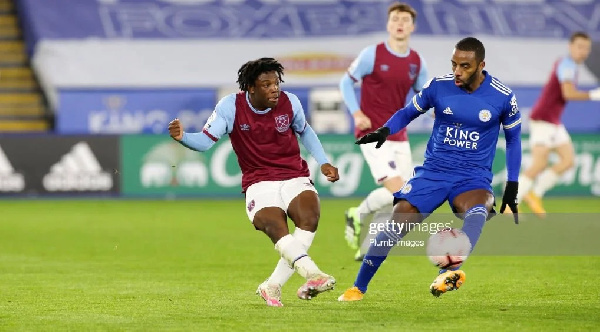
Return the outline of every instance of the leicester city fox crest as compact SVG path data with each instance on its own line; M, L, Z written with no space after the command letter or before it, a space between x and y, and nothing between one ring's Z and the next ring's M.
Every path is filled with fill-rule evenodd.
M287 114L283 114L285 115L280 115L276 117L275 118L276 127L277 131L282 133L286 131L290 127L290 123L289 118Z

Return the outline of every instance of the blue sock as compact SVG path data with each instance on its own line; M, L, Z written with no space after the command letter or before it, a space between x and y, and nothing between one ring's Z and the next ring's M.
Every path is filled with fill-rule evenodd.
M387 257L390 251L398 242L402 237L399 232L395 232L392 228L387 230L380 232L375 236L374 242L370 245L361 265L360 269L354 284L362 293L366 293L367 287L369 283L377 271L380 266Z
M477 205L468 210L465 214L463 228L461 229L468 237L471 244L471 250L472 252L481 234L484 225L488 215L488 212L484 205ZM439 274L445 273L449 270L454 271L460 269L461 266L450 269L440 269Z
M473 250L481 234L483 227L488 216L488 211L484 205L476 205L470 209L465 213L464 222L462 230L468 237L471 243L471 251Z

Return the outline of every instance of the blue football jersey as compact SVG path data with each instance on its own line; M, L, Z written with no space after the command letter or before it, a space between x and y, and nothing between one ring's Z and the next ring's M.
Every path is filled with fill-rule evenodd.
M435 108L435 119L432 134L428 142L423 167L440 172L469 176L477 175L492 179L492 166L501 125L505 131L520 128L521 120L515 95L510 89L484 70L485 78L480 87L471 93L456 86L454 82L454 75L450 74L434 78L428 82L420 93L414 96L407 106L412 106L422 113L431 108Z

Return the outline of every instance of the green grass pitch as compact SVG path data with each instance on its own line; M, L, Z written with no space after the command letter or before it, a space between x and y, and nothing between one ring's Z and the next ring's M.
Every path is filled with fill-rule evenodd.
M324 271L335 276L338 282L334 291L323 294L311 301L301 301L294 296L303 279L295 275L283 289L283 308L269 308L253 291L270 274L279 257L267 237L253 229L245 214L243 200L129 201L94 200L68 201L0 201L0 330L86 331L91 330L129 331L178 330L255 330L342 331L401 330L592 330L600 328L600 256L552 257L471 257L465 266L467 281L461 289L436 298L429 294L428 287L437 272L425 257L390 257L375 276L364 301L352 303L338 303L337 296L352 284L359 266L343 239L343 211L358 201L323 199L321 225L310 254ZM600 213L600 199L555 199L545 200L550 212L572 212Z

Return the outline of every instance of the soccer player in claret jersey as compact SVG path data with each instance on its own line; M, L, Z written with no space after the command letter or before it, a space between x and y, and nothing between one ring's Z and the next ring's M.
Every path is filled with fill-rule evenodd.
M321 172L332 183L339 179L338 170L329 163L317 135L306 121L301 103L295 94L280 90L283 72L283 66L271 57L246 62L238 71L238 81L241 92L228 95L219 101L201 133L185 133L179 120L175 118L169 125L170 136L185 146L196 151L205 151L224 135L228 133L242 173L242 188L246 198L246 213L256 229L265 233L272 241L281 258L271 276L257 288L257 292L269 306L281 306L281 286L293 275L294 270L308 281L297 290L298 298L308 300L323 292L334 288L335 278L322 272L307 253L313 241L319 220L320 208L317 192L309 176L309 171L306 161L301 158L297 135L305 147L319 163ZM296 227L293 235L289 234L287 222L288 217L293 221Z
M553 187L561 175L574 165L574 149L569 135L561 121L561 117L567 101L588 100L600 101L600 87L590 91L581 91L577 89L577 78L578 68L589 56L592 44L589 36L582 32L577 32L571 35L569 46L569 55L560 59L555 63L549 79L532 110L530 117L530 143L532 158L532 163L520 176L521 191L518 196L518 201L524 200L535 214L544 218L546 213L541 200L545 193ZM556 152L559 158L558 162L547 168L548 160L550 152Z
M354 118L356 139L381 126L399 109L405 104L407 95L411 89L418 93L428 78L427 68L424 60L417 52L409 48L410 37L415 28L416 11L407 3L395 2L388 7L388 16L387 29L389 36L388 41L366 47L354 61L340 82L340 88L347 108ZM360 145L361 151L370 169L376 183L383 186L374 190L357 206L346 210L346 239L350 247L357 250L355 259L361 260L364 253L359 246L360 229L362 224L361 217L380 211L385 208L391 209L393 201L393 193L398 191L412 175L412 157L406 129L388 137L388 143L378 150L372 145ZM353 85L362 79L360 105L358 105Z
M406 106L398 111L380 128L358 139L356 144L366 144L376 142L376 149L386 144L387 137L407 126L411 121L431 108L435 108L435 119L432 134L427 145L424 164L415 168L415 175L395 194L394 223L387 223L389 227L376 235L375 242L379 246L371 245L363 261L353 287L339 297L339 301L354 301L362 299L370 281L392 248L407 232L411 224L419 223L447 200L454 212L464 220L463 229L474 248L479 238L486 220L493 214L494 198L491 186L492 176L492 165L501 124L506 135L508 180L502 201L500 212L504 212L506 205L517 211L516 199L521 158L520 125L521 121L515 96L511 90L485 70L485 48L477 38L469 37L459 41L456 45L451 60L453 73L430 80L424 87ZM441 270L429 289L434 296L459 288L465 280L465 272L458 270ZM518 214L514 214L515 222L518 222Z

